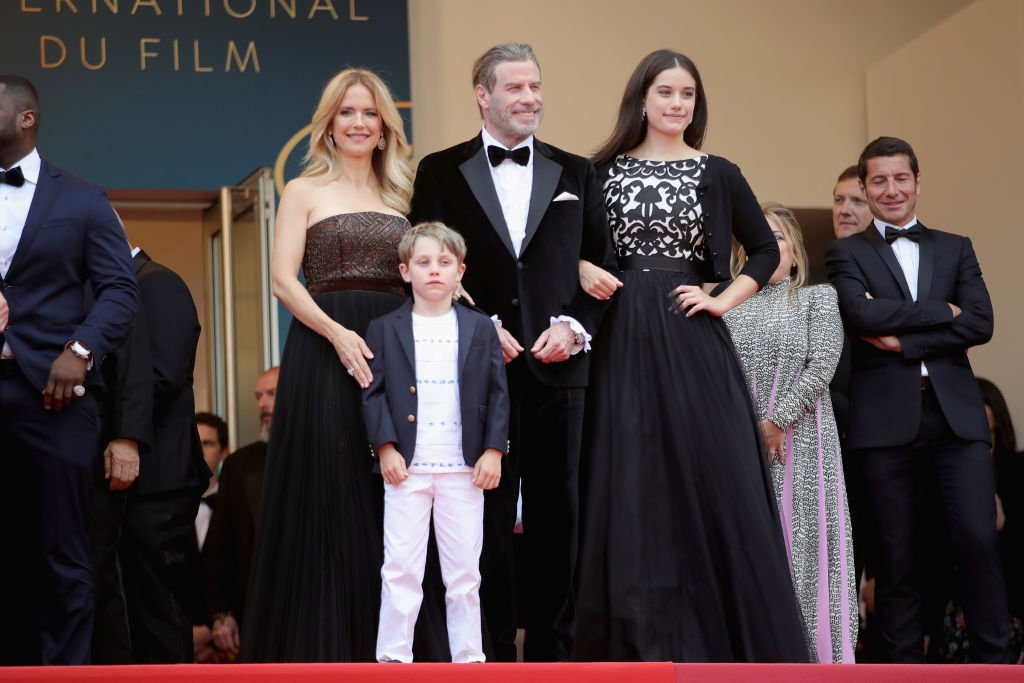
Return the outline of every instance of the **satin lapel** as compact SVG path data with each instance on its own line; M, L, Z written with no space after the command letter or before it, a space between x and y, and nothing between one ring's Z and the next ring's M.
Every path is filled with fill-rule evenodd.
M474 327L474 322L471 317L468 310L459 304L455 304L455 308L458 325L458 352L457 375L461 383L462 373L466 363L472 342Z
M17 273L18 264L23 260L41 231L42 227L50 213L61 188L60 174L44 160L42 160L38 182L29 210L19 243L8 271L8 281Z
M144 250L140 249L138 253L132 258L132 265L135 273L137 276L139 272L151 259Z
M415 356L413 332L412 311L412 301L410 298L400 307L396 314L394 321L394 330L406 355L410 367L415 377Z
M470 158L458 166L472 193L489 220L491 225L511 254L517 256L513 248L508 229L491 174L485 150L482 145L479 150Z
M932 283L935 263L935 246L933 233L924 226L919 224L921 228L921 236L919 245L918 288L918 301L924 301L928 300Z
M909 300L912 299L908 284L902 269L891 247L879 233L874 223L871 223L865 231L866 238L879 254L885 264L897 282L905 298Z
M525 252L543 217L554 196L557 185L563 169L561 165L554 161L547 155L548 151L543 144L535 140L534 149L533 181L531 191L530 204L527 219L525 233L521 251Z

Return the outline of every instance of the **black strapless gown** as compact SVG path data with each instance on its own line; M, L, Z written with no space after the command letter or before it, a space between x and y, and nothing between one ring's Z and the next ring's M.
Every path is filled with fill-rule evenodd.
M344 369L332 345L325 338L293 319L281 362L245 618L241 633L242 660L254 662L374 662L381 589L383 490L381 476L371 473L373 464L361 412L361 390ZM309 227L303 266L308 288L317 304L332 318L363 337L370 321L396 308L403 300L402 282L398 274L397 243L409 224L404 218L376 212L337 215ZM417 657L424 660L449 661L443 610L438 615L426 599L417 631Z

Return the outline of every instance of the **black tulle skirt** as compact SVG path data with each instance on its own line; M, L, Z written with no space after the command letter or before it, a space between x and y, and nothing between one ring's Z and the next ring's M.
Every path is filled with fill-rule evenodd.
M757 421L728 329L721 320L702 312L690 318L670 312L669 292L681 283L697 284L695 276L677 272L624 270L624 288L619 291L596 339L587 407L583 528L577 578L574 660L713 662L809 661Z
M373 463L362 419L360 388L346 372L330 342L296 320L291 325L281 363L245 617L241 633L243 660L253 662L374 662L381 589L380 571L383 558L383 484L380 476L372 472ZM358 291L341 291L315 295L316 303L335 320L364 337L369 321L396 308L403 299L389 294ZM444 614L429 613L427 600L417 633L419 659L447 659Z

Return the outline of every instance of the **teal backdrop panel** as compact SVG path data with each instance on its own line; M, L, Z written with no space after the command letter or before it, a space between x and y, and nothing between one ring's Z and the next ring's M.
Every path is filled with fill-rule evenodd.
M345 66L366 66L382 76L400 102L410 100L407 0L3 0L0 4L0 71L25 75L40 91L42 107L39 147L42 155L78 174L111 188L210 189L236 182L261 165L273 166L284 151L288 162L278 181L296 176L306 140L288 143L309 121L324 83ZM408 103L402 110L408 125Z
M387 82L399 103L411 139L409 52L407 0L0 0L0 71L27 76L39 89L41 101L40 153L53 162L106 187L124 189L214 189L237 182L259 166L273 166L278 187L299 174L308 139L298 134L308 125L323 85L341 68L359 65L373 70ZM280 338L284 344L291 315L280 307Z

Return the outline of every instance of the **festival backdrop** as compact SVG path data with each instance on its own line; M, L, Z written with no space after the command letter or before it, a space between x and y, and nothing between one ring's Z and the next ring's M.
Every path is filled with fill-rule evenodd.
M210 189L236 182L259 166L277 166L277 182L297 176L307 140L298 134L307 126L324 83L344 66L368 66L384 78L401 104L408 132L410 88L407 0L3 0L0 4L0 72L21 74L32 80L40 91L42 115L39 148L43 156L80 175L110 188Z

